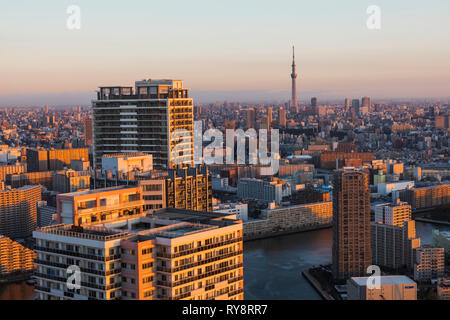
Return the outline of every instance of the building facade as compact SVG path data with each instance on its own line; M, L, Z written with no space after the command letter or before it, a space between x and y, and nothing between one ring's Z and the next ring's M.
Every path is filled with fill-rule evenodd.
M333 238L332 265L333 277L337 280L343 280L353 276L362 276L366 274L367 267L372 264L370 224L370 202L369 175L368 171L363 169L347 168L335 171L333 183Z
M0 234L9 237L13 239L29 237L36 228L37 224L37 206L39 201L41 201L41 186L26 186L21 188L9 190L0 191Z
M189 98L188 89L183 88L183 82L178 80L150 80L136 81L135 87L101 87L98 92L97 99L93 101L94 157L94 166L100 168L102 156L106 154L136 152L144 152L153 155L153 164L156 169L170 168L177 164L193 164L193 100ZM186 133L183 138L180 134L181 130Z

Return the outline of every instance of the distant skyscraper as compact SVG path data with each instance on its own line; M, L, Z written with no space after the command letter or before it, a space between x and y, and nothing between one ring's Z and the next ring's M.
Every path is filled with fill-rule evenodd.
M371 102L370 97L363 97L362 100L362 106L364 107L368 107L370 110Z
M269 128L269 130L273 119L272 118L272 108L270 107L269 106L268 111L267 117Z
M248 129L252 128L256 130L256 109L254 108L248 108L247 111L247 129Z
M278 118L280 128L281 127L286 127L286 110L285 110L281 107L280 106Z
M84 122L84 126L85 132L84 136L85 146L91 146L92 144L92 118L86 118Z
M317 107L318 103L318 101L317 97L313 97L311 100L311 106L313 107Z
M344 106L346 111L348 112L350 108L350 101L347 97L345 100Z
M333 236L332 265L333 277L338 280L343 280L355 276L362 276L366 275L367 267L372 264L371 247L370 204L369 174L367 170L350 168L335 171L334 177L333 202Z
M295 51L293 46L293 54L292 71L291 75L292 83L292 95L290 105L292 111L297 112L297 102L296 83L297 74L296 72L295 55Z
M142 152L152 154L155 169L161 169L169 167L174 167L178 164L193 164L194 147L192 139L185 139L193 136L193 99L189 97L189 90L183 87L183 81L166 79L158 80L151 79L135 82L135 88L119 86L100 87L97 97L93 102L94 165L98 169L101 164L101 157L105 154ZM182 135L182 130L186 130L187 135Z
M352 102L352 107L351 105L352 112L352 116L355 117L360 115L360 103L359 99L353 99Z

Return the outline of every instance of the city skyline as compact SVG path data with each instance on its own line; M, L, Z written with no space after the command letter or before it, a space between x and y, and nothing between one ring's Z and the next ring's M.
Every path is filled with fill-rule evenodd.
M397 98L443 98L449 96L450 72L448 37L450 26L445 17L445 10L449 5L433 0L427 8L421 8L418 1L410 1L405 5L380 0L378 4L381 9L382 26L380 30L369 30L366 25L368 1L351 1L338 5L327 0L319 4L285 1L278 5L263 2L256 6L253 1L239 6L233 2L229 5L195 2L188 5L178 2L170 10L172 19L161 19L155 12L169 10L166 4L158 3L153 6L132 2L125 8L118 4L108 4L108 12L104 10L103 2L91 3L80 0L81 30L67 30L66 25L68 1L57 5L28 3L27 10L16 4L5 4L0 21L3 42L2 61L3 76L0 82L0 104L45 104L48 97L52 105L66 102L82 104L89 103L95 93L90 89L100 84L123 85L124 78L130 81L142 78L181 78L190 84L194 99L199 103L238 99L245 102L289 101L290 79L287 73L291 63L290 48L296 46L296 64L301 73L297 83L299 100L307 103L312 96L327 99L369 96L380 99ZM116 24L117 19L124 21Z

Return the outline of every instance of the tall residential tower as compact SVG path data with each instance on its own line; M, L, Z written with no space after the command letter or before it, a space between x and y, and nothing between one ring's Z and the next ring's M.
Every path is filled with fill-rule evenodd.
M93 104L94 151L95 149L94 164L98 169L101 164L101 159L104 154L145 152L152 155L155 169L174 167L178 164L193 164L193 101L188 94L188 89L183 88L183 82L179 80L150 80L136 81L135 88L118 86L101 87ZM181 134L181 129L187 134Z

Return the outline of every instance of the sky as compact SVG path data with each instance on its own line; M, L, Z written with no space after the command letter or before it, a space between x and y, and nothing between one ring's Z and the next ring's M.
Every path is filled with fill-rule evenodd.
M369 96L376 98L450 97L450 1L446 0L276 0L173 0L169 1L139 0L70 0L22 0L8 1L2 0L0 6L0 104L57 104L88 103L98 86L111 85L133 85L135 80L165 78L181 79L197 100L289 100L292 45L296 48L298 97L302 101L307 101L314 95L320 99ZM371 4L381 8L381 30L369 30L365 24L369 16L366 11ZM71 5L78 5L81 11L81 30L69 30L66 25L68 17L67 8Z

